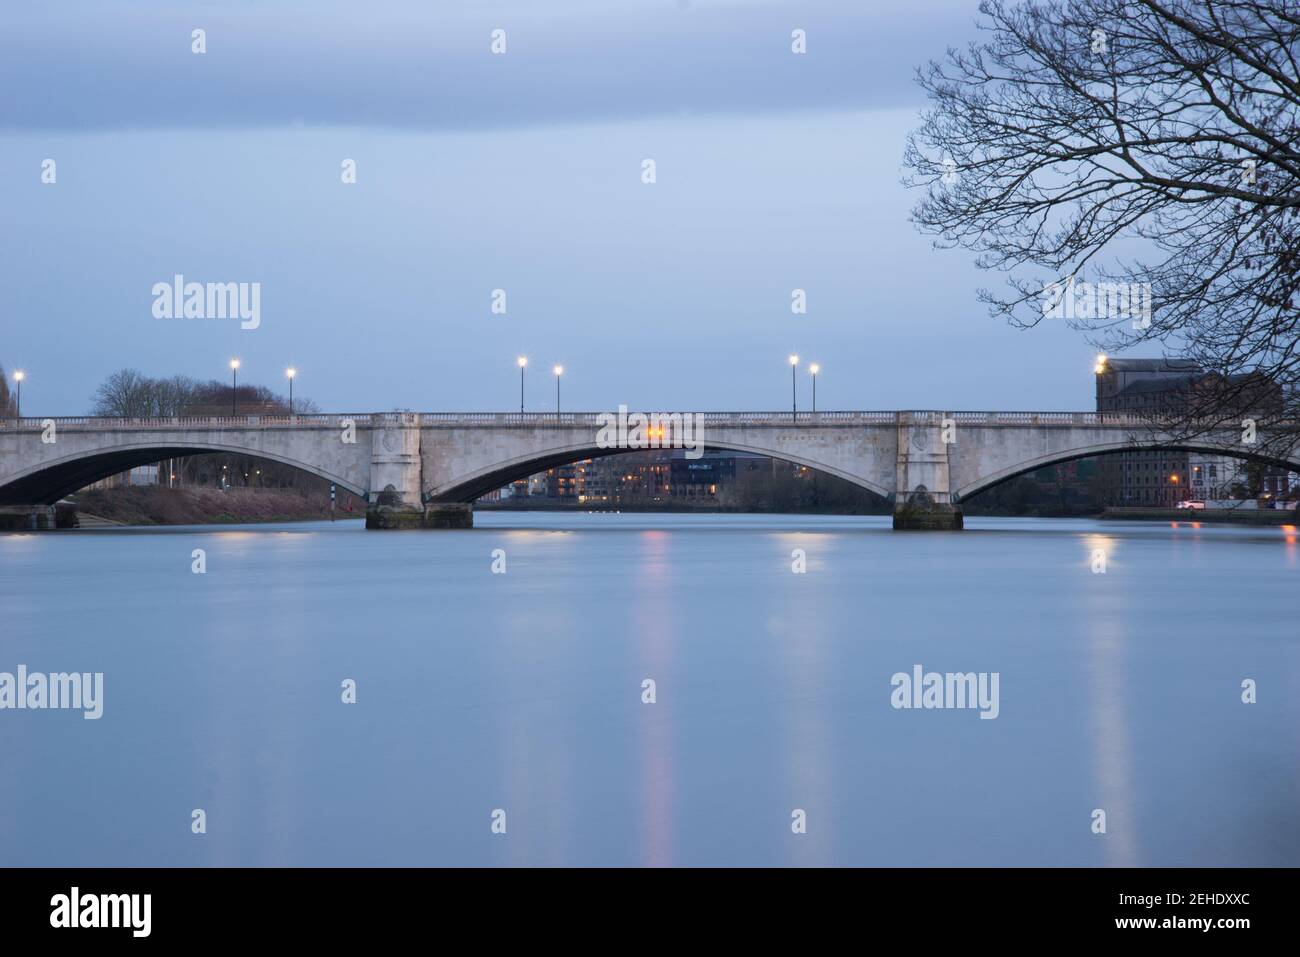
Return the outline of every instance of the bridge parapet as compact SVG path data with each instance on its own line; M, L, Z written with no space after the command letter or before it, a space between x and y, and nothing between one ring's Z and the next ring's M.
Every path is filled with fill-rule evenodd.
M72 416L0 418L0 430L40 430L51 420L60 428L83 428L109 430L163 429L342 428L350 421L357 427L382 427L403 422L405 416L418 415L423 427L471 426L550 427L599 426L607 412L506 412L367 412L355 413L155 417L116 417ZM1124 413L1069 412L916 410L912 411L730 412L699 412L707 426L865 425L897 425L902 421L940 423L945 417L964 425L1112 426L1116 427L1221 428L1230 423L1208 421L1201 423Z
M378 426L397 414L359 413L355 414L267 415L152 417L31 417L0 419L0 430L19 431L42 431L48 422L53 422L58 430L132 431L213 430L286 429L334 428L342 430L349 421L359 428Z

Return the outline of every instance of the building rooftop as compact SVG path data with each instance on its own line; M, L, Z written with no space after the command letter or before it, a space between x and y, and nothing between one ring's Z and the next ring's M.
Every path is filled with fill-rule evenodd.
M1196 373L1202 371L1195 361L1163 358L1107 358L1105 362L1106 370L1111 371L1134 372L1179 372Z
M1131 383L1127 385L1116 394L1120 396L1171 391L1186 390L1190 388L1197 379L1193 376L1180 376L1178 377L1143 379Z

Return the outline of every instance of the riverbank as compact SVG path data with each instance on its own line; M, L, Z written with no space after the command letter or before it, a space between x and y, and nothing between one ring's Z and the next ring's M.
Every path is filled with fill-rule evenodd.
M91 516L110 523L132 525L230 524L319 520L330 518L330 502L328 494L303 492L291 489L231 489L224 492L216 488L186 487L173 489L157 486L138 486L121 489L84 490L73 496L79 517ZM358 509L357 500L352 502L353 511L349 512L347 506L352 497L341 493L335 518L364 517L364 504ZM89 526L91 521L81 520L80 525Z
M1175 521L1184 521L1269 526L1297 524L1300 520L1295 511L1267 509L1204 509L1198 510L1161 508L1107 507L1099 517L1104 520Z
M577 514L590 513L610 513L735 514L772 514L867 515L890 515L892 510L888 504L880 507L858 508L827 506L806 506L794 508L784 508L761 506L744 507L721 504L714 502L695 504L680 499L659 503L623 503L616 507L588 505L538 498L520 505L503 502L475 502L474 512L551 512Z

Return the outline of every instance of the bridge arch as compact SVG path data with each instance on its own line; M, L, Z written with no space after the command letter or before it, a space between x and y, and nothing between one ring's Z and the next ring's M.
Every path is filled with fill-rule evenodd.
M366 496L366 490L343 476L336 475L315 465L281 454L229 444L186 442L182 444L143 442L75 452L31 466L8 476L0 487L0 505L48 505L96 481L141 465L153 464L167 458L217 453L254 457L287 465L334 483L362 497Z
M425 497L431 503L471 503L482 495L538 472L585 459L593 459L645 451L678 451L674 449L604 448L592 446L589 442L530 452L456 477L443 485L427 490ZM893 491L867 479L811 457L734 441L714 439L711 435L707 447L707 452L726 451L755 454L806 467L844 480L888 500L893 498Z
M992 472L954 490L954 501L961 502L1002 483L1047 467L1085 458L1124 453L1164 451L1194 453L1256 461L1294 471L1300 472L1300 459L1289 459L1284 456L1246 452L1238 446L1226 447L1192 441L1171 440L1135 443L1131 441L1100 443L1074 449L1053 451Z

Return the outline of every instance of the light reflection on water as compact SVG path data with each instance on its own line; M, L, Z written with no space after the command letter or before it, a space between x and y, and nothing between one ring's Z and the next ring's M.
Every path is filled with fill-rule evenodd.
M88 722L69 712L0 711L0 864L562 864L1211 865L1300 864L1300 643L1296 528L971 518L962 534L891 533L887 518L523 514L480 513L471 532L365 533L356 521L273 527L139 529L0 536L0 671L104 671L104 718ZM918 664L935 671L999 671L1001 714L892 709L890 676ZM208 834L190 834L190 809L207 810ZM190 574L192 548L206 549L208 574ZM1240 703L1242 679L1257 680L1259 704ZM357 680L358 704L340 704L340 682ZM808 834L790 833L794 808L808 812ZM507 811L507 835L489 832L494 808ZM506 549L507 574L491 574L492 549ZM1093 808L1107 810L1107 834L1091 833ZM641 703L643 679L656 680L657 703ZM806 550L807 573L791 572L793 549Z

